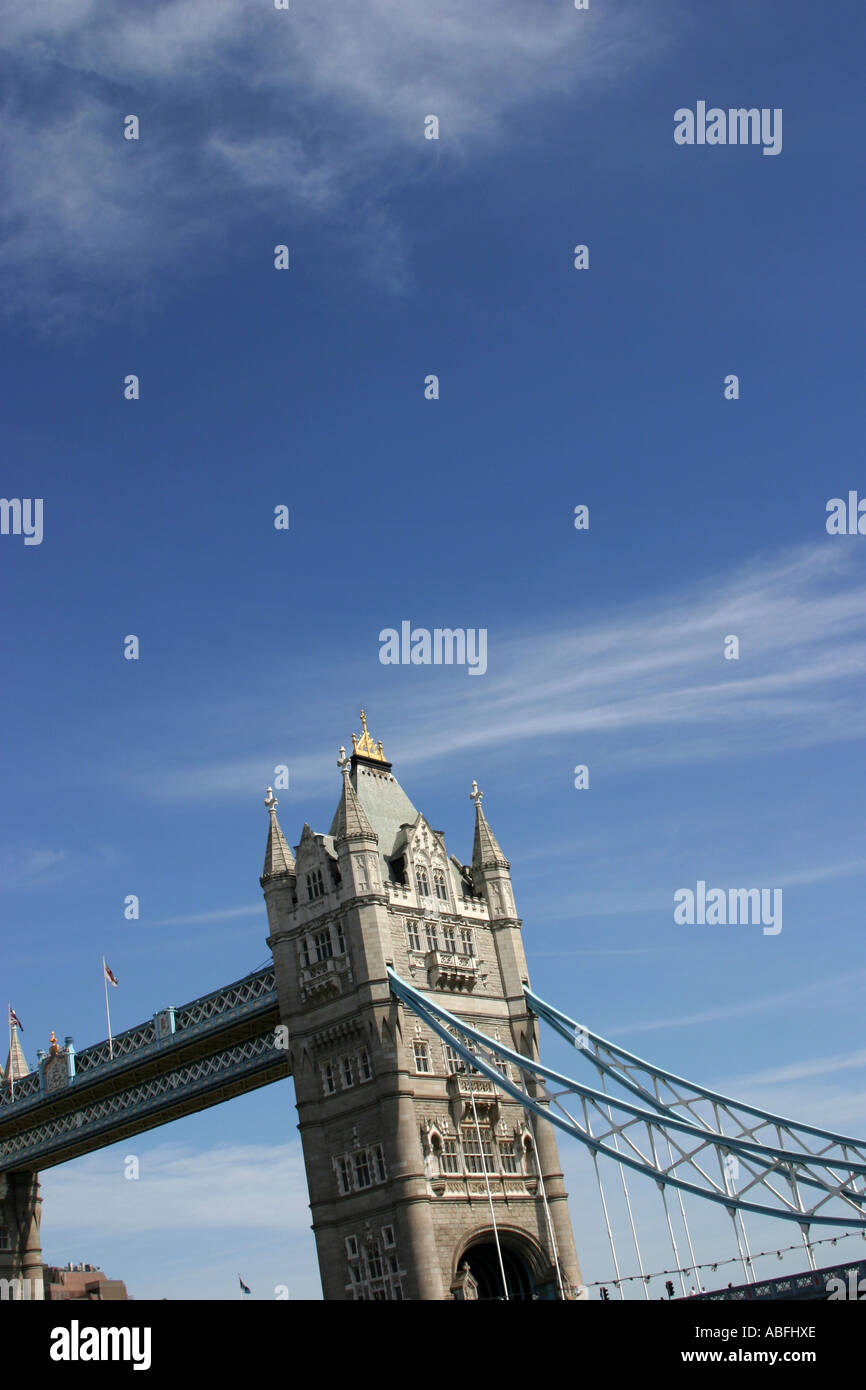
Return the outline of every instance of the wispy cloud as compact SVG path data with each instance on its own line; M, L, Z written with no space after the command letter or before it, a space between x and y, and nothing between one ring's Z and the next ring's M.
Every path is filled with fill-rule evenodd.
M135 1143L127 1140L123 1149L111 1148L43 1174L42 1182L50 1219L52 1237L80 1231L90 1238L98 1231L129 1234L162 1230L171 1235L180 1230L234 1228L301 1232L310 1224L305 1175L300 1145L233 1145L197 1152L183 1145L166 1143L140 1153L138 1180L124 1177L126 1155L136 1153ZM280 1194L278 1201L263 1200L263 1191Z
M780 555L761 555L739 571L633 605L615 618L596 624L518 636L489 633L490 679L481 699L457 688L444 724L436 723L442 741L456 749L578 734L621 739L611 757L624 764L726 757L735 752L789 748L864 736L866 728L862 681L866 666L866 583L853 555L823 544ZM723 639L730 633L740 639L740 660L723 658ZM640 733L640 745L627 744L623 736ZM657 737L665 731L677 733L674 742Z
M25 295L56 323L70 310L111 313L118 295L128 301L152 269L194 265L193 249L226 237L253 211L271 207L275 226L296 226L299 217L327 218L352 200L356 236L366 237L372 262L385 244L388 257L370 268L399 289L403 272L401 229L388 209L391 191L499 143L513 114L535 99L622 79L667 43L667 34L637 3L622 4L603 18L543 1L528 9L520 0L489 0L483 7L452 0L369 0L362 11L350 0L294 4L288 12L251 0L164 0L133 8L119 0L59 0L46 9L3 1L0 14L7 78L2 127L5 245L0 262L18 304ZM431 113L442 123L440 144L423 140L423 120ZM142 136L137 143L122 138L125 115L139 115Z
M205 924L214 922L253 917L259 920L262 916L262 907L260 903L254 905L232 908L225 908L196 913L167 917L150 922L150 926L167 926Z
M611 1030L611 1038L618 1040L630 1034L667 1030L674 1028L699 1026L758 1014L762 1016L778 1009L788 1009L795 1005L803 1009L837 1005L843 1000L861 998L866 979L866 971L850 972L821 981L814 980L791 989L737 1000L718 1006L641 1022L630 1020L614 1026Z
M0 889L7 890L29 889L39 883L56 877L63 869L68 861L65 851L31 847L14 850L8 849L0 852Z
M816 1058L812 1057L799 1060L788 1065L751 1073L737 1079L737 1084L742 1086L764 1084L770 1085L787 1083L834 1074L840 1071L866 1069L866 1049L861 1049L856 1052Z
M591 624L564 623L543 632L490 629L490 669L482 681L467 681L463 670L435 668L424 682L402 680L400 668L387 668L393 684L379 695L378 725L388 727L388 755L403 768L431 762L430 744L417 738L418 726L437 728L436 759L496 748L533 746L536 751L602 747L606 774L662 764L692 763L782 752L862 738L866 733L866 708L862 696L866 657L866 578L851 552L829 542L788 553L760 556L745 567L629 605ZM261 755L223 761L201 758L187 767L141 768L135 783L151 794L175 799L252 794L272 773L274 758ZM333 765L332 752L311 752L308 744L291 765L292 786L309 791ZM258 691L245 714L237 710L233 727L283 726L284 710L267 710ZM788 883L860 871L861 860L807 870L788 866ZM332 655L335 690L351 685L353 653L342 648ZM731 632L741 639L740 661L725 661L722 640ZM328 684L328 650L319 652L323 690ZM633 910L650 905L642 896ZM369 633L374 651L378 633Z

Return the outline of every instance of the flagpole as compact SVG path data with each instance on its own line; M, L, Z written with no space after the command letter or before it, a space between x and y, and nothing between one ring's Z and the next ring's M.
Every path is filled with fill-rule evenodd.
M110 1015L107 986L108 979L104 954L102 958L103 970L103 975L108 1033L110 1060L113 1060L113 1043L111 1029Z
M9 1070L10 1092L10 1102L14 1100L14 1067L12 1061L12 1010L10 1001L8 1008L9 1054Z

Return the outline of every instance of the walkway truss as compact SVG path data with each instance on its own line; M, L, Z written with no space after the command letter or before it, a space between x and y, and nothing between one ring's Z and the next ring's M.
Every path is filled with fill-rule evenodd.
M793 1121L716 1093L645 1061L600 1037L526 989L527 1006L571 1045L595 1071L601 1089L574 1080L502 1045L441 1007L389 970L392 993L460 1055L466 1067L476 1069L526 1108L582 1142L597 1160L601 1155L657 1181L666 1205L667 1189L690 1194L719 1204L731 1214L738 1242L745 1241L742 1213L758 1213L799 1224L808 1251L808 1229L815 1224L866 1231L866 1142ZM503 1074L503 1064L517 1069L521 1086ZM609 1083L626 1092L633 1100L609 1093Z

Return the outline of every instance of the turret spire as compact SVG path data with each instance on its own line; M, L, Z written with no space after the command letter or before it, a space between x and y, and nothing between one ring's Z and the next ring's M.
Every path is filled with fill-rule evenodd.
M378 842L378 837L374 831L362 806L350 778L351 759L347 757L345 748L341 746L337 764L343 775L343 787L342 794L332 828L335 842L353 838L365 838ZM356 738L353 734L353 745Z
M474 803L476 810L476 820L473 849L472 869L502 868L509 869L509 865L487 821L482 808L483 793L478 788L477 782L473 780L470 798Z
M22 1079L30 1073L30 1069L25 1057L19 1040L17 1027L13 1024L10 1031L10 1046L6 1066L1 1076L7 1081L17 1081Z
M295 861L277 820L276 811L278 800L274 794L272 788L268 787L264 803L269 812L270 823L263 871L260 880L262 885L274 878L282 876L294 876L296 871Z

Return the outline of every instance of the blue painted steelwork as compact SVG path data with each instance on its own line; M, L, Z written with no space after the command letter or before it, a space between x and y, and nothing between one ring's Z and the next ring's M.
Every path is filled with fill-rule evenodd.
M66 1039L69 1049L57 1058L42 1057L39 1070L15 1084L14 1099L6 1087L0 1087L0 1171L37 1171L288 1075L288 1052L275 1041L279 1013L274 972L270 966L185 1005L156 1012L151 1020L116 1036L75 1053L72 1067L72 1038ZM56 1063L47 1086L45 1067Z
M580 1140L588 1148L659 1182L724 1206L730 1213L739 1210L797 1222L804 1229L814 1224L866 1229L866 1192L857 1189L856 1180L866 1178L866 1144L822 1131L820 1136L854 1150L856 1157L818 1155L790 1150L708 1127L705 1121L685 1120L648 1094L654 1108L650 1110L578 1082L508 1048L436 1004L430 996L419 991L388 969L392 992L460 1055L468 1066L478 1070L525 1107ZM750 1174L745 1190L758 1186L777 1200L779 1207L749 1200L712 1180L696 1160L698 1154L717 1157L721 1170L728 1155L734 1154ZM561 1088L560 1094L546 1092L542 1103L502 1075L498 1068L455 1036L456 1032L540 1083L550 1082ZM658 1162L654 1138L658 1134L678 1149L678 1157L666 1168ZM558 1097L565 1092L579 1097L583 1108L583 1124L567 1112ZM819 1190L824 1196L810 1208L803 1205L798 1189L800 1184ZM629 1130L645 1128L650 1141L651 1157L640 1152ZM589 1118L591 1111L609 1128L607 1134L593 1134ZM820 1209L835 1199L845 1207L844 1215L829 1215ZM605 1141L609 1136L623 1140L638 1157L632 1157ZM790 1184L794 1200L777 1190L769 1179L776 1177ZM691 1168L704 1184L680 1178L677 1168ZM571 1028L570 1041L579 1025L559 1014ZM681 1139L695 1142L691 1152L681 1146ZM832 1176L838 1169L847 1176L840 1182ZM526 995L534 1010L537 997ZM612 1111L624 1117L614 1123ZM763 1119L775 1122L776 1118L762 1114ZM705 1097L722 1100L708 1092ZM794 1128L787 1120L778 1123Z
M764 1122L778 1126L792 1134L801 1133L828 1140L837 1145L846 1145L856 1149L866 1150L864 1141L793 1121L710 1090L646 1061L593 1033L544 1001L527 989L523 992L529 1006L571 1044L575 1045L576 1036L587 1039L594 1045L621 1059L623 1063L632 1065L672 1085L677 1085L693 1091L699 1097L754 1116ZM645 1088L634 1082L624 1071L606 1063L596 1053L590 1060L615 1081L663 1111L669 1108ZM576 1050L586 1052L586 1047L581 1044Z

